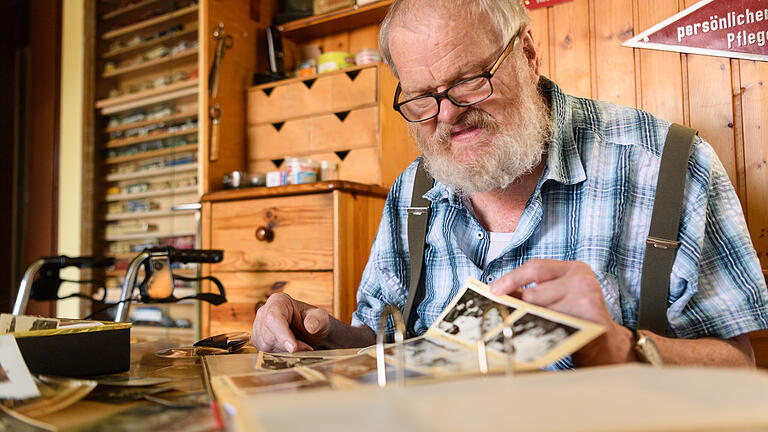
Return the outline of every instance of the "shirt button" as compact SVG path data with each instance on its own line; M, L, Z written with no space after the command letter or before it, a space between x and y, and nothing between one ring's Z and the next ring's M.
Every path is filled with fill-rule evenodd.
M486 282L488 283L492 283L495 279L495 277L491 275L490 275L486 277Z
M476 235L477 239L481 240L482 238L483 240L484 236L483 232L477 232Z

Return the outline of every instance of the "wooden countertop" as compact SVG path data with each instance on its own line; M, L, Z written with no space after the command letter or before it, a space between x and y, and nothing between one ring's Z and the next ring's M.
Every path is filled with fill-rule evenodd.
M324 193L328 193L337 190L350 193L382 197L386 197L389 191L385 188L377 185L369 185L346 181L326 181L295 185L291 185L271 187L256 187L226 190L218 191L206 194L200 199L204 202L218 202L240 200L256 198L285 196Z

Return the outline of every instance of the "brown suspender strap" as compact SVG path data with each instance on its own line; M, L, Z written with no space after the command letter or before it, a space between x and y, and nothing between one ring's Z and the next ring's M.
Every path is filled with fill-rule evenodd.
M665 335L667 323L667 306L671 273L679 244L678 238L684 188L690 151L697 133L695 130L676 124L671 124L662 153L649 232L647 239L642 270L640 300L638 315L638 328L649 330L660 335Z
M407 208L408 216L408 245L410 257L410 281L407 299L403 315L406 321L407 334L408 338L416 336L414 326L417 319L417 311L418 305L423 299L425 294L423 268L427 228L430 216L430 201L422 196L432 188L434 181L424 167L423 157L419 162L415 176L412 194L411 206Z

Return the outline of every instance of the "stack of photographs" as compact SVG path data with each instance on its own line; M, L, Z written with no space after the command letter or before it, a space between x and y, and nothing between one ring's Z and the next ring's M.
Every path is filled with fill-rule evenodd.
M604 332L602 326L527 303L509 296L494 296L487 286L474 279L468 279L457 295L424 335L404 341L406 376L428 379L477 374L481 371L478 341L482 338L485 345L488 367L491 372L502 372L511 362L516 372L538 370L576 351ZM239 367L233 367L234 356L205 356L215 387L223 385L240 395L310 388L350 388L373 382L377 366L375 345L361 350L357 353L313 352L290 354L268 353L248 354L248 358L239 356ZM399 368L394 344L384 350L389 367ZM504 341L503 330L506 324L514 330L509 341ZM508 314L501 314L494 307L505 309ZM484 323L482 314L488 310ZM505 321L501 315L508 315Z
M576 351L604 332L604 328L600 325L530 304L509 296L494 296L485 284L470 278L424 335L405 341L406 357L406 368L437 376L475 374L479 372L478 341L482 338L485 343L490 370L504 370L510 355L515 371L538 370ZM506 352L502 333L504 326L501 315L493 306L506 309L509 315L505 322L514 330L511 340L512 352ZM387 362L397 363L393 346L387 349ZM483 324L483 312L489 311Z

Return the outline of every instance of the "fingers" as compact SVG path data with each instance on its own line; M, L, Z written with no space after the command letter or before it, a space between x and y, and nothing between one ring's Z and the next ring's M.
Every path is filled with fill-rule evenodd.
M561 277L568 271L568 266L566 262L554 260L531 259L519 267L504 275L489 287L494 295L509 295L514 293L524 287L534 283L538 284Z
M318 335L328 334L329 314L324 310L318 308L314 308L305 311L303 314L304 315L303 324L305 329L309 334Z
M274 352L294 352L298 349L302 348L306 348L306 344L298 342L295 337L290 328L290 324L295 311L295 306L290 296L283 294L276 294L269 297L268 301L258 310L253 325L252 341L255 347L261 351Z

